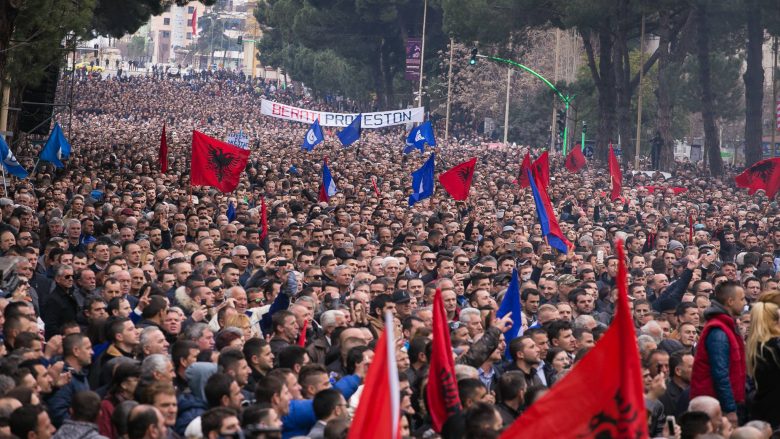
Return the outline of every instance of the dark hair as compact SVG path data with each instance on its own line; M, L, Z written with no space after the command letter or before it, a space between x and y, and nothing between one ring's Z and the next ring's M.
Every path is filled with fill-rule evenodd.
M221 406L221 399L225 396L230 396L230 390L231 384L235 381L233 377L224 373L214 373L207 381L204 390L207 402L210 407L217 407Z
M130 410L130 413L127 427L129 439L142 439L145 435L150 426L158 424L159 420L156 409L152 406L148 405L141 405Z
M684 302L680 304L676 308L675 312L675 316L680 317L678 316L683 316L688 309L698 309L698 307L692 302Z
M207 438L210 432L216 431L217 433L221 428L223 419L232 416L237 416L236 411L231 408L223 407L215 407L208 410L201 415L201 428L203 437Z
M84 339L89 338L85 335L80 333L73 333L64 337L62 342L63 350L63 356L66 357L70 355L73 355L75 348L80 347L83 343Z
M742 286L739 282L735 281L728 280L721 283L715 288L714 296L715 300L721 304L725 304L725 302L736 294L737 288L742 288Z
M463 402L469 399L473 399L480 388L485 389L485 385L478 379L474 378L466 378L458 381L458 391L461 402Z
M526 335L518 337L511 340L509 347L511 359L512 362L516 361L517 353L521 352L523 348L524 340L531 340L532 343L535 343L530 336L524 336Z
M218 365L223 372L234 367L238 363L242 360L245 360L244 354L240 350L236 348L225 348L220 351L220 355L218 361Z
M256 402L259 404L265 403L270 405L273 396L281 393L285 383L281 380L272 376L265 376L256 384L255 392Z
M312 402L314 413L317 419L320 420L324 419L332 414L342 401L342 395L337 389L324 389L315 395Z
M9 422L11 433L15 436L21 439L26 439L29 432L32 432L36 430L38 425L38 416L45 411L42 405L31 405L27 404L15 409L10 416Z
M100 412L101 400L100 396L92 391L86 390L77 392L74 394L71 402L72 415L72 419L76 421L80 421L92 423L96 422Z
M294 369L294 365L303 365L307 351L303 347L295 345L288 345L279 352L277 360L278 362L278 367Z
M248 362L250 362L252 356L260 356L263 348L269 344L266 340L257 337L253 337L246 341L243 348L243 353Z
M532 295L541 297L541 295L540 291L534 288L528 288L524 290L523 290L521 294L521 300L524 302L528 300L528 296Z
M709 429L710 418L708 414L698 411L684 412L678 419L681 429L681 438L694 438L699 435L706 434Z
M571 330L572 326L570 322L562 320L557 320L555 321L551 321L547 326L546 330L550 339L557 339L562 331L567 330Z
M150 303L143 309L142 313L142 317L145 319L158 315L161 312L168 307L168 302L163 296L157 295L149 295Z
M180 365L182 359L186 359L189 355L191 350L198 350L198 346L194 341L188 340L179 340L172 344L171 351L171 356L174 367L174 369L178 369Z
M278 328L284 325L286 318L290 316L295 317L295 316L291 311L287 310L280 310L273 314L272 319L272 332L276 332Z
M516 398L520 392L526 388L526 384L523 372L514 370L506 372L499 377L496 390L497 390L497 397L500 402L502 402Z
M496 410L492 404L481 402L477 402L467 409L463 415L465 418L465 432L464 437L471 438L482 438L489 439L498 437L498 432L493 429L496 417Z
M348 375L355 374L355 369L357 364L363 361L365 352L371 350L368 346L356 346L347 351L345 373Z
M117 335L122 333L124 329L125 322L132 321L128 318L124 317L110 317L107 321L105 325L106 331L106 339L110 342L114 342Z

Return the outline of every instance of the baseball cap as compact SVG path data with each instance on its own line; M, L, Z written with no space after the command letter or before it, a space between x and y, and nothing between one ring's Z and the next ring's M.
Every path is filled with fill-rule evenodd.
M397 303L395 304L403 303L407 303L411 301L411 298L409 294L404 290L397 290L393 293L392 298L392 302Z
M504 226L502 230L502 233L507 232L515 232L515 228L513 226L509 225L505 226Z

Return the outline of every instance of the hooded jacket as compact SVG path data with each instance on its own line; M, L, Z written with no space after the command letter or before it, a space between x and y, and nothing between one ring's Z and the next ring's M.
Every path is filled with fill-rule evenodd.
M196 362L189 366L185 371L185 375L189 384L189 392L182 393L177 399L178 409L178 415L174 429L179 435L183 435L189 423L199 416L209 408L205 394L205 387L206 383L211 376L217 372L217 365L212 363L200 362Z

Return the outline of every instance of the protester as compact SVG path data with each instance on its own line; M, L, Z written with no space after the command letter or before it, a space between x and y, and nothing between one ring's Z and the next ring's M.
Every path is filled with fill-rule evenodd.
M301 147L307 126L261 115L261 98L305 108L341 112L368 110L350 102L312 96L301 83L279 84L221 71L174 78L139 74L118 79L76 78L72 124L60 119L73 150L60 169L43 160L29 179L8 178L7 198L0 199L0 252L14 259L19 284L3 284L0 366L0 422L7 411L9 432L18 437L178 437L238 437L241 429L258 437L332 437L354 428L360 404L383 390L366 385L369 370L392 355L398 374L397 400L399 427L415 438L453 431L465 437L496 437L567 380L605 335L618 310L618 238L626 243L631 346L637 345L647 376L646 393L651 432L664 435L666 416L676 415L684 435L753 433L741 428L751 419L778 426L778 267L780 263L780 208L771 200L736 189L731 174L706 178L700 166L679 160L671 174L623 172L620 197L611 197L611 174L595 162L571 174L559 152L549 152L549 179L532 176L535 188L519 168L526 154L541 156L542 149L499 145L461 125L453 132L457 138L437 139L434 176L475 156L459 181L472 181L457 200L450 196L451 182L421 181L435 190L426 198L412 176L430 157L428 150L403 155L406 126L364 130L353 146L343 149L333 128L323 127L325 141L309 153ZM250 139L248 164L237 168L236 189L225 194L209 186L190 186L192 173L218 171L208 167L199 171L191 158L193 129L219 140L241 131ZM17 158L31 166L41 147L24 135ZM166 124L168 172L160 173L158 155L162 124ZM534 190L550 199L549 214L539 217ZM335 192L321 191L326 156ZM440 397L460 398L452 408L435 399L440 384ZM395 343L380 353L377 347L392 332ZM558 222L560 236L549 233L551 218ZM588 384L598 390L600 375L592 375ZM748 392L748 376L755 383L756 393Z

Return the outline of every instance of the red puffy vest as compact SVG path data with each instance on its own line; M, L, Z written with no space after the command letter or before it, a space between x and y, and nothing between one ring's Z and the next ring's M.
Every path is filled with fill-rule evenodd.
M704 344L709 332L714 328L722 329L728 338L730 350L729 357L729 378L734 399L738 403L744 403L746 398L746 360L744 342L737 332L736 324L733 318L725 314L718 314L709 319L703 329L699 340L699 345L696 351L691 380L690 393L690 399L703 395L717 398L712 378L709 356Z

